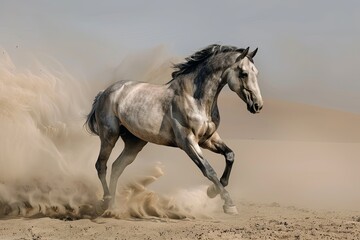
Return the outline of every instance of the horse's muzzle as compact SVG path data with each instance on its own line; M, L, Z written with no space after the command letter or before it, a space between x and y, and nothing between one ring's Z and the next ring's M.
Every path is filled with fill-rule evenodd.
M243 92L243 94L244 98L243 98L247 105L247 110L252 113L255 114L255 113L259 113L263 106L262 100L259 100L256 98L255 97L251 91L244 88L242 92ZM240 94L239 96L241 97Z
M252 113L255 114L260 112L263 107L264 106L257 103L252 102L249 104L248 102L247 106L247 110Z

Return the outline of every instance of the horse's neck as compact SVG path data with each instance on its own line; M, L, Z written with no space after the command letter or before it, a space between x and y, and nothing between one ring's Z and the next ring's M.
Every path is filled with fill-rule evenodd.
M220 92L226 83L222 82L221 76L223 71L219 70L210 74L205 74L198 72L191 75L183 76L179 77L178 81L172 82L173 88L178 95L183 95L192 96L197 103L199 107L203 109L207 116L211 118L218 115L217 103L217 99Z
M198 102L200 106L204 107L206 114L210 117L218 111L217 106L217 99L219 94L222 89L227 83L221 78L224 71L232 65L235 61L236 57L239 53L226 53L222 55L220 54L216 56L218 58L213 61L209 61L212 63L204 66L199 66L197 70L192 73L188 75L182 76L175 82L172 83L176 85L178 90L180 90L180 94L185 94L190 95Z
M214 108L217 108L217 99L220 92L221 91L225 84L221 78L222 72L221 70L217 73L206 76L202 81L202 83L195 91L194 98L198 100L201 104L201 105L205 107L206 112L210 114L211 113L213 112Z
M205 109L208 114L212 114L215 111L217 111L217 102L218 96L221 91L227 82L222 78L223 72L232 65L235 61L236 57L236 53L229 53L224 56L222 61L216 61L213 63L214 65L205 66L204 68L200 68L198 72L195 76L195 80L193 80L193 84L197 85L194 87L193 96L198 101L200 102L202 106L205 106Z

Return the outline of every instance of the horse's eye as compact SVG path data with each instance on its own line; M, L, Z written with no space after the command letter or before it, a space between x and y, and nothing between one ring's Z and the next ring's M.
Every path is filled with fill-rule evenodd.
M240 70L239 76L240 78L244 78L248 77L248 73L241 71Z

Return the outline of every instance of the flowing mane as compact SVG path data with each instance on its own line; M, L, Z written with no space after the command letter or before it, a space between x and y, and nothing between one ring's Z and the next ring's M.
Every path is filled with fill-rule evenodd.
M172 74L173 79L181 75L186 74L192 71L200 64L205 61L210 57L215 55L219 53L233 52L237 52L241 53L244 49L243 48L239 48L232 46L224 46L216 44L212 44L201 50L196 52L190 56L186 58L185 57L185 62L174 64L174 69L176 69Z

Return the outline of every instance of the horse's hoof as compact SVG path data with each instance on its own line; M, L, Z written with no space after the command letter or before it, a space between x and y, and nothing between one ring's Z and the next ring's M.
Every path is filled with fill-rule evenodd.
M109 196L107 196L105 197L101 200L97 202L95 206L95 210L97 215L100 216L108 209L111 201L111 197Z
M98 201L95 205L95 213L97 216L101 216L106 210L103 205L104 205L102 200L100 201Z
M208 187L207 190L207 194L209 198L215 198L219 193L219 192L216 187L215 185L212 185Z
M231 215L238 215L238 211L236 206L234 205L223 205L224 213Z

